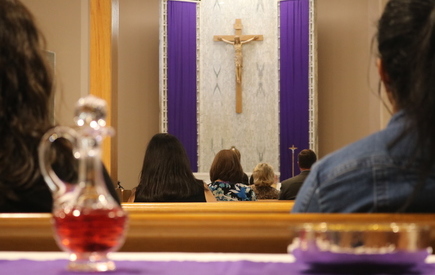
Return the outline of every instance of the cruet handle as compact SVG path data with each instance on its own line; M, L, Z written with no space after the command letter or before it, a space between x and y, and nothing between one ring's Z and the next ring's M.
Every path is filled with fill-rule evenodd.
M39 160L39 164L42 176L53 194L55 198L62 195L66 192L67 188L65 184L58 176L52 168L53 159L52 156L51 146L53 142L62 137L72 143L73 150L76 150L78 142L78 135L77 131L69 127L63 126L57 126L47 131L42 138L38 148ZM78 153L73 151L75 158L81 157L76 155ZM67 168L72 170L72 167Z

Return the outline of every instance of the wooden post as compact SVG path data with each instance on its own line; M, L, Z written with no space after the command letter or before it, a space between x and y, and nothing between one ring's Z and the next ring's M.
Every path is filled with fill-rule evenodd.
M236 81L236 113L240 114L241 112L242 114L242 85L241 81L240 83Z
M116 129L117 123L117 55L117 50L119 7L118 0L90 0L90 93L107 101L108 110L107 123ZM117 146L116 137L111 137L104 140L102 148L103 152L102 158L105 165L115 183L117 182Z

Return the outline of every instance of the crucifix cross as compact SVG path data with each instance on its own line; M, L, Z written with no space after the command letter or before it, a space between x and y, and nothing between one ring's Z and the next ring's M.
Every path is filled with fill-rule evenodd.
M236 113L242 113L242 82L243 60L242 45L248 43L252 41L263 41L263 35L242 35L242 26L241 19L236 19L234 26L235 31L235 35L215 35L213 39L215 41L221 41L233 45L235 52L235 60L236 92Z
M292 146L292 147L287 148L291 150L292 150L292 177L294 177L294 158L295 150L298 149L298 148L293 145Z

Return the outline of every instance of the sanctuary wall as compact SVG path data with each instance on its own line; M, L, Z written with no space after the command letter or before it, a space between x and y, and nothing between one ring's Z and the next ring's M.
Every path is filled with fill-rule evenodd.
M200 25L199 54L200 58L199 67L199 115L198 119L199 133L199 155L198 162L200 171L208 171L215 155L220 149L228 149L234 146L241 152L243 169L250 172L260 162L269 162L278 172L279 166L279 130L278 49L278 6L276 1L254 0L237 0L235 1L201 1L199 12ZM236 19L241 19L242 25L242 35L263 35L263 41L253 41L242 45L243 56L242 89L242 113L236 113L235 108L236 78L235 53L233 45L221 42L212 41L214 35L235 35L234 23Z
M272 165L278 175L282 165L284 178L294 175L297 168L295 157L301 149L317 149L316 84L314 20L314 0L287 1L239 0L229 2L219 1L168 0L162 1L161 46L161 131L176 135L186 148L193 171L208 172L217 151L236 147L242 154L241 162L245 171L250 172L259 162L266 162Z

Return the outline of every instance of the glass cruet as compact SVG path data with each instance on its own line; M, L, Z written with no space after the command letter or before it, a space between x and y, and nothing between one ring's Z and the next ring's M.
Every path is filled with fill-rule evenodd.
M123 244L127 225L127 215L122 208L113 198L107 190L102 171L101 152L101 143L104 137L112 135L114 131L111 127L106 126L106 104L104 100L91 95L79 100L75 110L75 122L77 126L73 128L62 126L56 127L50 130L43 136L39 148L39 157L41 172L53 195L53 225L55 238L60 248L70 253L70 259L67 269L74 271L108 271L116 269L114 262L108 259L108 253L116 250ZM72 145L74 158L78 159L78 182L74 184L63 182L52 169L52 143L60 137L70 141ZM72 167L65 167L65 169L72 169Z

